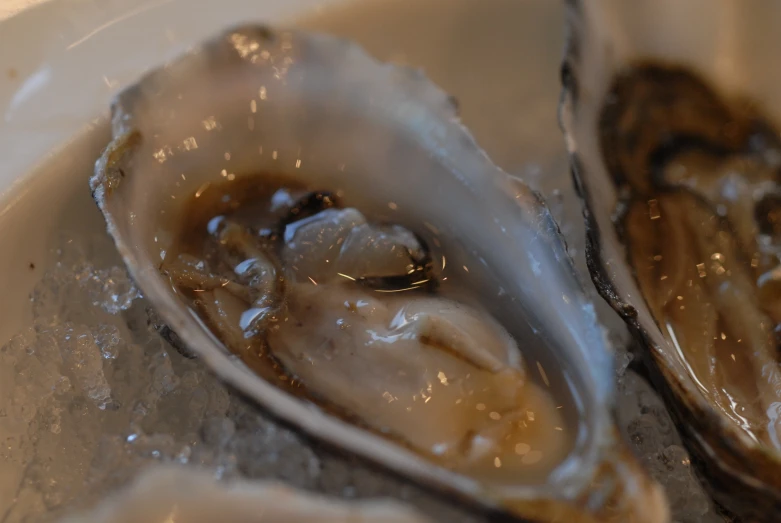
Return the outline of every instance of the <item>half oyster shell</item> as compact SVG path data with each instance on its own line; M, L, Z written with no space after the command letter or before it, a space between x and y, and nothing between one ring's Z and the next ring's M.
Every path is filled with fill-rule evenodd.
M777 96L778 74L774 54L781 42L772 22L780 15L777 5L768 2L686 1L569 1L569 40L562 72L564 88L560 117L571 156L574 181L585 203L589 270L600 293L626 321L644 347L653 377L676 415L686 443L714 498L731 512L752 521L776 521L781 505L781 447L777 434L781 396L781 373L776 326L778 243L774 227L780 180L781 140L773 124L781 115L781 97Z
M211 523L215 521L253 523L431 523L430 520L401 504L391 500L370 500L346 502L304 492L274 482L238 481L223 483L217 482L209 472L168 465L151 467L138 476L131 485L103 502L91 512L66 518L60 523L146 523L156 521L175 521L179 523Z
M642 472L621 441L612 420L613 374L610 355L552 217L536 194L492 164L457 119L453 100L414 70L378 63L353 44L330 36L243 26L228 32L150 75L120 95L112 110L114 139L98 162L90 185L119 251L138 284L169 328L222 378L279 417L311 435L376 462L417 481L515 516L536 520L665 522L669 513L660 489ZM392 424L396 438L375 422L354 416L372 412L369 407L344 405L346 384L355 384L354 399L373 398L374 389L361 389L359 377L331 364L306 377L298 366L301 387L284 386L273 374L256 373L227 348L235 344L213 331L237 296L263 310L270 305L251 293L296 278L267 279L264 270L253 270L255 284L248 290L229 279L215 286L210 274L179 272L176 280L199 279L197 290L224 296L208 323L160 272L177 244L185 204L221 180L241 182L256 173L274 173L314 189L338 194L354 224L390 223L399 228L391 236L410 253L417 250L409 233L431 248L433 257L459 281L459 291L471 296L480 310L498 320L481 320L434 295L437 306L419 302L401 303L402 320L432 333L432 326L461 327L464 334L445 348L462 361L481 361L489 374L508 371L517 381L530 374L560 406L566 417L567 453L551 470L531 479L493 473L503 465L498 455L488 473L421 452L427 440L419 423ZM259 231L244 243L241 230L220 242L247 253ZM316 228L310 244L314 258L331 228ZM313 355L297 352L297 337L282 368ZM394 386L399 382L376 365L367 369ZM322 313L301 319L308 325L334 310L317 301ZM492 353L475 340L498 340L499 351ZM347 417L325 405L331 399L354 415ZM311 386L325 401L297 392ZM514 348L521 345L524 367ZM319 293L312 300L333 298ZM411 335L423 343L420 330ZM518 455L529 449L515 446Z

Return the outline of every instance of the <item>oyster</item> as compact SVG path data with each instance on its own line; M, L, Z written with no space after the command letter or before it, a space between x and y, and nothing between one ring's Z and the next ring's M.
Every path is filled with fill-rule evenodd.
M621 441L612 421L612 364L604 339L550 214L534 192L493 165L458 122L453 100L414 70L378 63L353 44L330 36L246 26L229 31L145 78L119 96L112 110L114 139L98 162L90 187L129 270L172 334L223 378L269 411L312 435L438 489L517 516L537 520L662 522L669 518L661 490L642 472Z
M777 223L781 191L781 139L773 123L780 115L770 58L777 32L762 22L779 14L768 4L721 1L657 2L590 1L569 3L569 44L562 72L564 93L560 116L571 155L574 180L586 206L589 269L600 293L626 321L646 349L652 375L678 419L691 453L716 500L734 514L756 521L775 521L781 502L781 447L779 436L781 385L779 282L781 255Z
M191 470L182 467L159 465L144 471L131 485L102 503L91 512L65 518L61 523L146 523L152 521L175 521L179 523L208 523L216 521L258 523L424 523L430 521L401 504L391 500L373 500L346 502L299 491L283 485L270 482L240 481L221 484L205 471Z

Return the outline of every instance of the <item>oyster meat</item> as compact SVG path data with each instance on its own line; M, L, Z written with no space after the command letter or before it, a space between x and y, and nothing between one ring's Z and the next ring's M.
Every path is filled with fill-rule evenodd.
M600 293L627 321L647 350L652 372L678 417L688 446L717 501L733 513L752 520L775 521L781 501L781 445L779 438L781 398L781 362L778 351L781 332L781 245L778 224L781 199L781 139L773 122L777 118L775 90L767 91L761 67L762 53L751 56L738 50L751 39L748 32L763 28L748 13L768 10L752 4L689 2L686 6L664 2L642 2L631 12L618 1L571 2L569 48L563 71L565 93L561 116L573 161L573 173L586 206L590 270ZM721 40L726 31L735 37L727 43Z
M551 215L537 195L492 164L457 120L453 100L414 70L378 63L352 44L330 36L261 27L234 28L150 75L120 95L112 110L114 139L98 162L90 185L121 255L166 328L219 375L269 411L306 432L420 482L492 509L533 520L667 522L668 510L660 488L645 475L620 438L612 420L613 374L610 353Z
M339 208L338 197L323 192L278 188L269 174L209 186L191 200L183 214L182 242L166 255L163 270L226 345L260 374L319 403L390 436L458 471L511 483L546 475L565 458L572 446L564 411L540 385L529 381L520 348L510 334L488 312L446 296L458 293L459 271L448 270L444 254L434 263L427 244L402 226L373 224L356 208Z

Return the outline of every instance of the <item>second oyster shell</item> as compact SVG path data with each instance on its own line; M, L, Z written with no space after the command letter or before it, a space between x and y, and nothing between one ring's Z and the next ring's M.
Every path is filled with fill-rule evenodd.
M767 121L781 121L781 97L777 95L778 71L774 61L781 42L774 25L780 10L773 2L687 1L569 1L569 41L562 72L564 88L560 117L570 151L574 181L586 205L588 264L598 290L628 324L644 348L653 377L679 422L688 448L715 499L734 514L752 521L775 521L781 506L781 454L773 438L781 393L776 341L756 299L753 273L763 263L755 253L759 217L769 218L775 201L764 198L778 190L778 134ZM755 406L768 431L748 413Z

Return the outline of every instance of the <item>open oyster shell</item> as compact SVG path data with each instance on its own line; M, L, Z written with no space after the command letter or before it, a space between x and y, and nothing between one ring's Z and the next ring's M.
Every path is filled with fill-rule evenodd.
M90 512L66 518L60 523L144 523L162 521L175 521L179 523L211 523L215 521L242 523L430 523L430 520L401 504L391 500L370 500L346 502L296 490L285 485L267 481L238 481L227 483L219 483L207 471L191 470L178 466L163 465L150 468L138 476L130 486L112 496Z
M751 521L776 521L781 505L781 456L777 442L778 372L777 342L768 328L773 309L757 305L754 274L763 271L764 248L776 248L772 231L763 231L762 220L771 217L778 183L778 134L772 123L781 121L781 99L778 95L779 69L774 63L781 40L775 26L780 7L772 2L719 0L665 1L568 1L569 38L562 73L564 87L560 118L571 157L574 182L584 201L587 226L587 259L593 280L604 299L623 317L646 351L650 372L677 418L686 443L714 498L730 511ZM732 379L721 358L731 358L746 364ZM721 343L735 343L723 355L718 351ZM669 291L674 308L658 295ZM740 336L746 328L753 336Z
M380 64L352 44L329 36L246 26L230 31L148 76L119 96L112 110L114 139L98 162L90 185L119 251L140 288L187 349L199 356L222 378L280 418L329 443L372 460L417 481L518 517L546 521L602 521L665 522L669 514L661 489L644 474L621 441L612 419L613 373L610 354L556 226L542 201L526 186L494 166L458 121L454 101L415 70ZM490 310L522 345L545 345L531 357L547 385L563 394L573 415L571 452L553 471L537 481L493 482L449 469L376 432L361 428L259 377L217 339L172 288L158 268L172 244L179 202L208 183L258 172L274 172L338 193L352 206L409 229L440 250L452 267L488 267L502 285L488 288L486 281L472 280L473 288L506 297ZM523 315L504 316L518 302Z

